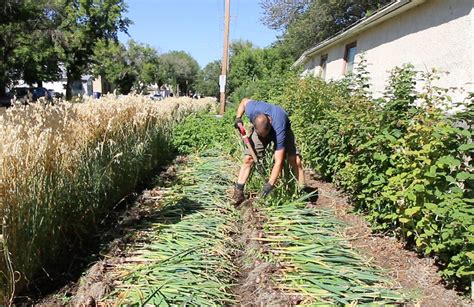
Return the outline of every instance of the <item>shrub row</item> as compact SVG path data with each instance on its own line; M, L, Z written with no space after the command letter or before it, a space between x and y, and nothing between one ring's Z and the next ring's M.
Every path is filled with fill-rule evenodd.
M435 73L419 74L409 65L393 70L384 97L380 99L372 99L367 91L369 78L362 64L353 76L337 83L327 83L318 79L309 78L302 80L290 77L277 95L257 94L254 98L267 100L281 104L290 114L292 124L307 165L317 170L326 178L334 181L353 197L356 207L367 214L368 219L376 230L395 233L424 255L435 256L441 265L443 277L448 281L455 281L467 287L474 270L474 227L473 184L474 180L472 158L474 146L472 142L472 128L474 113L472 96L460 104L452 103L448 91L431 85L437 77ZM424 84L423 90L416 91L417 82Z

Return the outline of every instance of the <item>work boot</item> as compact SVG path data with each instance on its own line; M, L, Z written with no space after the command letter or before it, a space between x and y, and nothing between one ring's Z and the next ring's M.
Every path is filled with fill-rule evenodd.
M318 199L319 195L318 188L308 186L304 186L301 191L302 191L303 194L309 194L314 192L314 194L308 198L309 201L313 203L315 203Z
M238 206L243 202L245 201L245 196L243 190L235 188L234 191L232 198L232 202L231 203L232 205L237 207Z

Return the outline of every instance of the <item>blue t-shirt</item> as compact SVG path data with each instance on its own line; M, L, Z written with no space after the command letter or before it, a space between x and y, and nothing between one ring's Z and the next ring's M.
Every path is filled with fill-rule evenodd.
M250 100L246 105L245 109L245 113L253 124L255 119L259 114L265 114L271 117L272 121L271 125L274 131L276 140L275 141L275 149L278 150L285 148L285 141L286 133L287 129L290 129L290 122L287 114L281 107L274 105L262 101L258 101Z

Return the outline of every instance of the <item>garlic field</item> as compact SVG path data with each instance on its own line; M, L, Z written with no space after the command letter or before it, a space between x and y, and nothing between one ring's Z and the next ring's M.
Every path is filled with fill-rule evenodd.
M163 192L156 201L164 206L160 213L132 227L132 240L127 246L122 261L116 259L108 263L104 279L99 285L113 289L99 301L107 305L135 304L157 306L192 305L200 306L213 305L241 305L245 306L292 305L385 304L403 303L408 299L396 291L393 284L379 270L372 267L348 247L344 239L337 234L341 225L328 211L307 207L304 201L287 202L282 206L273 206L269 203L236 209L231 206L226 191L232 187L235 164L218 152L212 151L190 156L187 162L178 166L176 184ZM88 300L79 300L74 303L84 303Z
M341 220L333 209L322 206L320 201L312 202L298 191L293 177L286 168L274 192L267 198L239 207L230 205L230 196L242 154L240 140L233 130L232 109L223 117L215 117L215 102L211 99L195 100L184 98L153 102L139 96L128 96L121 99L109 96L76 104L63 103L52 106L33 105L8 109L0 118L3 131L0 152L0 215L2 219L0 270L0 294L4 303L85 306L133 305L160 306L209 306L376 305L418 304L424 298L416 289L408 289L361 250L353 247L344 229L351 226ZM269 169L270 158L251 178L246 187L248 194L254 195L267 179L261 169ZM69 275L75 259L91 253L86 267L79 268L79 274ZM90 241L97 241L98 251L91 248ZM62 283L56 280L66 275L68 279Z

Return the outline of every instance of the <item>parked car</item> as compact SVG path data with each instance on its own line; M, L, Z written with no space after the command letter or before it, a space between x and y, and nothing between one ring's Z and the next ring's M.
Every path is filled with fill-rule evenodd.
M38 99L43 98L47 101L52 101L52 93L43 87L17 87L12 89L8 95L14 98L15 103L27 104L29 102L36 102Z
M10 107L12 104L13 95L11 93L7 93L3 95L0 95L0 107Z
M48 89L48 91L49 91L52 98L60 99L64 97L63 93L59 92L56 92L56 91L52 89Z
M9 94L13 97L14 97L14 102L17 103L26 104L30 102L34 101L33 96L33 89L28 87L18 87L12 89Z
M161 94L162 93L156 93L152 95L151 94L150 99L158 101L162 100L163 98Z
M43 98L43 96L46 100L50 101L52 100L52 96L50 91L43 87L34 87L36 88L32 88L33 97L33 101L37 101L39 98Z

